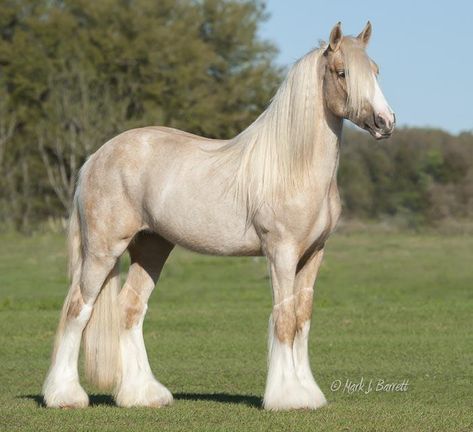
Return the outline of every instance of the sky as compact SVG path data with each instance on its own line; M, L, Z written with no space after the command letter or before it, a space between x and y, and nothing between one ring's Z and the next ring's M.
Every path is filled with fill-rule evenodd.
M380 84L385 96L396 115L397 123L402 126L435 127L454 133L473 130L473 0L392 0L388 1L360 0L267 0L267 9L271 17L260 29L261 36L274 42L280 51L277 60L280 65L289 65L316 46L320 39L327 40L333 26L341 20L344 34L358 35L369 19L373 27L373 33L367 52L380 67Z

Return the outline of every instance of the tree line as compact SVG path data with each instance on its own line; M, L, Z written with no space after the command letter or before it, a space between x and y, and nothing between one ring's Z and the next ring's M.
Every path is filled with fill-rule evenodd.
M364 219L397 218L402 219L413 227L425 224L435 224L449 219L464 220L473 218L473 133L468 131L454 136L442 130L425 128L402 128L395 131L392 137L385 141L374 141L368 134L350 129L346 130L342 144L339 174L339 181L345 216Z
M276 47L258 36L259 25L267 18L264 2L256 0L125 0L0 0L0 227L29 231L47 219L67 217L78 172L85 158L111 137L126 129L153 124L167 125L212 138L229 138L246 128L267 105L285 73L275 62ZM383 143L374 142L364 133L350 129L345 132L339 176L345 216L372 219L400 215L418 223L426 223L449 217L464 218L473 215L473 138L470 132L455 137L439 130L409 129L398 130L391 140Z

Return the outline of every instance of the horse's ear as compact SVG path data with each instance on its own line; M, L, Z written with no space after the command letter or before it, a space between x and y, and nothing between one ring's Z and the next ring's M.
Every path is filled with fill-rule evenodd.
M361 40L364 45L366 46L368 43L371 37L372 31L372 26L369 20L361 33L357 36L357 39Z
M338 22L333 28L330 34L329 43L328 48L333 51L337 51L339 49L343 36L341 26L341 22Z

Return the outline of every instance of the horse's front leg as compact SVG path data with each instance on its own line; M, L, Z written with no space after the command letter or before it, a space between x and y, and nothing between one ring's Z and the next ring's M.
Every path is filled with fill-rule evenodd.
M310 408L317 408L326 404L326 399L314 379L311 370L308 352L308 345L310 325L311 321L314 289L314 284L323 256L323 248L315 253L304 265L298 272L296 276L294 290L296 310L296 333L293 347L293 351L296 373L303 386L308 389L313 404Z
M296 305L294 293L294 288L297 263L298 259L295 247L289 244L280 244L267 250L273 294L273 308L269 323L268 364L268 373L263 405L266 410L283 410L303 408L315 408L315 402L311 396L310 390L301 383L297 374L293 351L293 346L297 328Z

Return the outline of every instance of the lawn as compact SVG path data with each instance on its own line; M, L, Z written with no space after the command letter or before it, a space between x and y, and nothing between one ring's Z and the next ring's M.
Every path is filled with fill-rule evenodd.
M267 319L272 306L264 259L206 257L176 250L168 262L159 285L152 297L145 325L145 337L151 364L156 375L175 395L175 404L162 409L125 409L115 407L109 395L99 394L84 383L91 396L92 407L81 410L50 410L41 406L40 388L48 366L51 347L60 307L66 291L64 239L60 235L44 234L27 238L13 234L0 236L0 426L0 430L103 431L218 431L232 430L305 431L473 431L473 238L412 234L357 233L332 235L318 281L310 345L312 366L318 383L329 401L329 405L317 411L264 412L260 405L265 383ZM380 380L399 385L398 390L375 388Z

